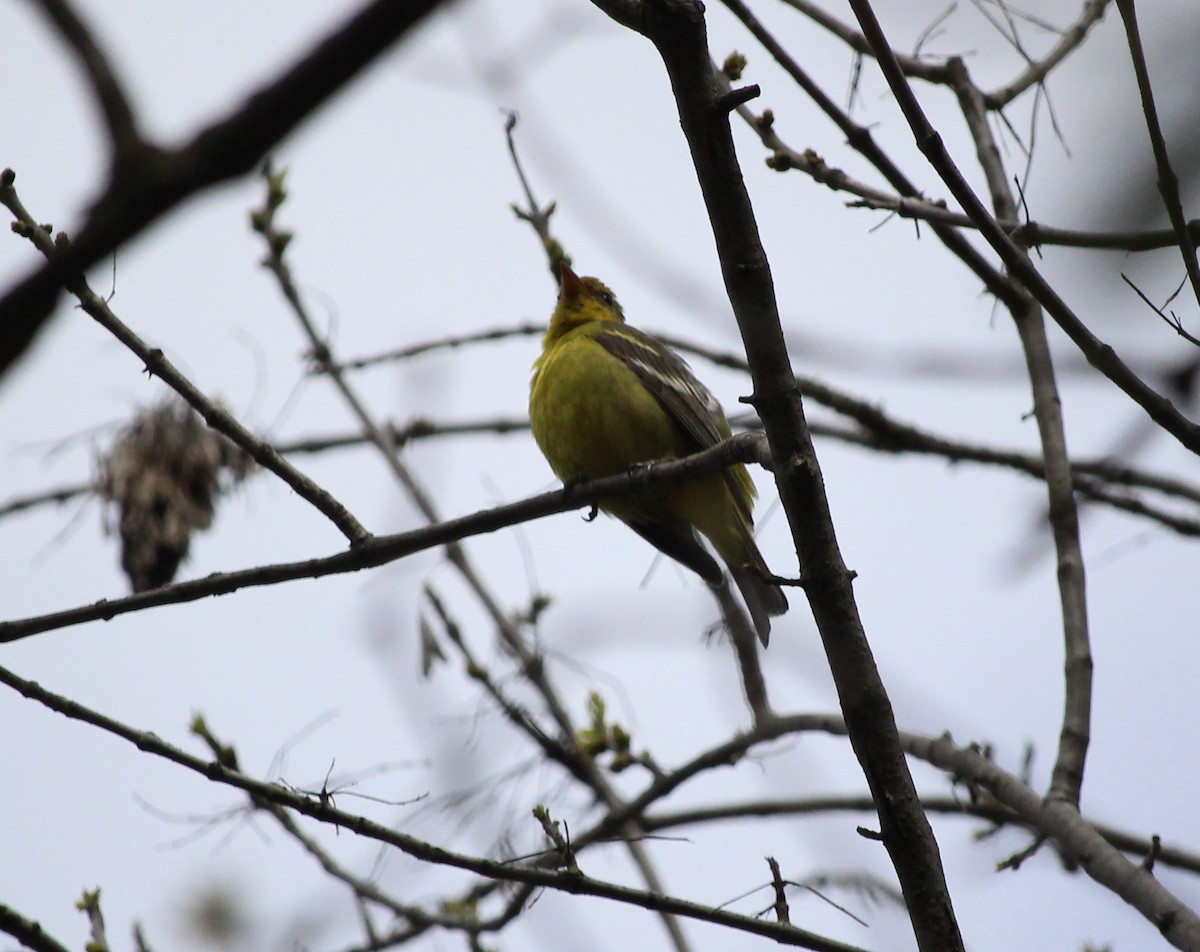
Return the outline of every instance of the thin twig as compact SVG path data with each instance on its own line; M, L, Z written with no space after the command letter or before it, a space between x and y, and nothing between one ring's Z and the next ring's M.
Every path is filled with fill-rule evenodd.
M233 441L263 467L273 472L332 522L353 545L365 539L370 535L348 509L325 490L290 464L267 442L260 439L239 423L227 410L208 398L168 359L160 348L151 347L117 317L103 298L93 292L82 275L78 274L68 281L68 289L79 301L82 308L140 359L147 374L158 377L203 417L207 424ZM69 243L61 231L55 240L25 209L18 199L11 176L5 175L0 178L0 202L10 209L21 224L23 234L52 262L61 258Z
M1061 63L1084 42L1091 27L1100 21L1112 0L1086 0L1079 18L1069 27L1061 33L1058 43L1040 60L1032 61L1024 72L1005 86L983 95L984 102L988 110L1001 110L1033 85L1041 85L1052 70Z
M1153 251L1177 245L1177 233L1171 228L1137 231L1085 231L1058 227L1030 220L1020 221L997 219L997 226L1007 233L1017 244L1029 248L1052 246L1083 249L1115 250L1133 252ZM819 180L833 188L861 195L859 200L847 204L852 208L868 208L892 212L903 218L948 224L956 227L977 230L977 225L968 215L948 209L943 202L894 196L886 197L839 174L836 178L831 176ZM1186 222L1187 231L1194 241L1200 238L1200 218ZM806 170L797 162L796 167Z
M556 207L554 201L544 206L538 203L521 163L514 133L518 123L517 113L510 112L505 125L506 140L512 163L525 197L525 208L515 204L510 206L518 218L530 225L538 236L548 259L548 268L556 282L560 279L560 263L571 263L560 242L554 238L550 228L550 221Z
M644 823L647 832L657 832L700 824L774 817L818 817L841 812L873 813L875 808L871 797L863 795L831 795L807 797L740 801L672 811L656 811L645 814ZM922 796L922 808L928 813L971 820L982 820L997 828L1016 826L1032 831L1030 824L1014 811L994 800L968 801L961 797ZM1152 837L1138 836L1092 820L1091 824L1106 841L1122 852L1140 859L1150 854L1154 848ZM1156 856L1157 863L1200 875L1200 854L1164 845L1160 842Z
M1186 418L1170 400L1158 393L1119 358L1113 348L1096 337L1033 266L1024 252L1004 232L980 201L948 153L940 136L930 123L902 72L890 56L888 43L868 0L850 0L865 34L871 40L888 84L913 132L917 145L938 173L965 212L975 220L982 235L999 255L1013 277L1035 297L1094 367L1102 373L1137 404L1162 428L1193 453L1200 453L1200 427Z
M872 164L901 197L921 199L921 192L875 141L870 129L857 123L827 95L783 45L764 27L743 0L721 0L755 37L800 88L837 127L845 136L848 144ZM1008 278L990 264L956 228L932 219L930 225L936 236L984 285L999 300L1004 301L1015 293ZM756 120L745 107L738 112L762 137L768 148L773 148L778 139L771 134L772 124Z
M756 725L774 716L770 706L768 690L762 668L757 636L745 612L733 594L728 578L724 578L721 585L713 588L736 659L746 699Z
M1187 227L1179 190L1178 179L1173 169L1158 114L1151 82L1139 31L1134 0L1116 0L1124 26L1158 174L1157 182L1164 206L1173 227L1186 272L1196 299L1200 304L1200 264L1197 260L1196 244Z
M0 666L0 681L29 699L67 717L87 723L136 746L139 750L172 762L210 781L241 789L253 797L397 849L424 863L461 869L494 880L531 884L570 893L600 897L655 911L692 918L771 939L784 945L824 952L858 952L862 950L786 924L768 922L646 890L633 889L575 873L550 871L537 865L500 862L451 851L334 806L330 798L305 794L277 784L263 782L217 761L205 761L167 743L153 733L137 730L22 678Z
M286 198L282 175L273 174L268 167L263 173L269 188L264 206L252 216L254 227L262 233L268 244L268 255L264 263L276 277L282 291L310 342L313 358L329 377L369 438L379 450L392 473L430 523L437 523L439 516L432 498L403 462L385 430L376 422L335 361L329 344L320 337L295 285L283 255L289 237L275 228L275 213ZM528 647L513 621L504 614L470 562L459 540L447 542L446 555L495 621L509 651L526 660L521 670L541 694L566 738L573 738L573 728L565 707L551 683L544 664ZM619 807L621 800L600 771L588 758L572 757L576 776L610 807ZM659 892L664 891L657 872L643 846L631 835L628 849L648 888ZM673 917L663 912L662 918L676 952L691 952L680 926ZM551 243L546 243L547 251L553 256ZM544 213L547 226L551 209Z
M545 331L545 326L528 323L507 327L503 327L451 336L350 360L339 362L333 366L346 370L355 370L368 368L377 364L395 362L442 349L454 349L473 343L504 340L511 337L542 335Z
M43 492L12 497L0 505L0 518L20 512L50 504L61 504L83 496L88 496L97 492L98 488L96 483L66 485Z
M862 33L854 29L848 24L838 19L810 0L783 0L784 4L796 10L835 36L856 53L868 56L874 56L873 50ZM910 77L923 79L932 83L940 83L944 81L943 64L931 62L927 59L895 53L897 61Z
M1181 337L1193 345L1200 346L1200 339L1193 335L1184 328L1181 319L1172 312L1169 316L1163 308L1153 303L1145 293L1123 272L1121 276L1124 283L1134 291L1143 302L1150 308Z

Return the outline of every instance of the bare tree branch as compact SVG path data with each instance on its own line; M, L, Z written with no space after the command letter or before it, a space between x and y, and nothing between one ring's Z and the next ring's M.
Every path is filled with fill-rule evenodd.
M373 0L275 79L258 89L232 114L201 130L180 148L167 148L148 143L114 157L112 176L68 250L28 275L0 299L0 324L6 331L0 338L0 377L22 355L50 315L62 288L79 278L83 271L153 224L192 195L254 170L268 151L440 4L441 0L414 0L405 4L387 0Z
M0 643L10 642L44 632L97 620L110 620L116 616L156 606L185 603L243 588L277 584L302 578L315 578L376 567L417 552L540 517L590 505L625 494L660 491L705 474L719 471L737 462L764 462L763 436L756 434L740 434L707 450L679 460L661 462L634 472L574 485L516 502L396 535L371 536L349 550L334 555L295 562L270 564L240 571L213 574L201 579L176 583L123 598L100 601L89 605L30 618L0 622Z
M869 128L859 125L825 93L775 37L765 29L743 0L721 0L725 5L746 27L801 89L836 126L846 136L848 144L870 162L901 196L907 198L922 198L921 192L875 141ZM1011 282L985 259L957 229L932 219L929 224L941 242L978 277L991 294L1001 301L1010 299L1015 294ZM769 124L751 122L756 128ZM769 137L763 140L770 148L772 141Z
M1194 297L1200 304L1200 265L1197 261L1196 243L1187 226L1180 196L1178 179L1173 169L1159 119L1152 86L1139 31L1134 0L1116 0L1124 24L1138 87L1158 174L1158 187L1174 231L1187 275L1192 287Z
M339 501L289 463L268 443L258 438L234 419L230 413L209 399L178 370L159 348L152 348L117 318L103 298L93 292L80 273L70 279L68 289L79 301L83 309L139 358L146 372L161 379L203 417L209 426L226 436L243 449L260 465L273 472L332 522L352 544L365 540L370 534ZM23 233L51 263L61 260L69 246L62 232L54 242L45 229L37 223L22 206L13 186L13 177L6 171L0 179L0 203L9 208L17 219Z
M808 596L849 727L849 736L879 809L882 837L896 870L920 948L945 952L963 947L931 828L919 805L908 768L899 749L890 702L871 654L851 588L852 576L841 557L818 462L788 359L768 264L735 153L728 115L738 102L727 98L712 66L702 11L694 5L676 0L595 0L597 6L617 21L650 38L665 63L713 231L722 273L747 353L755 392L749 401L762 418L776 466L776 483L791 530Z
M26 918L8 906L0 903L0 931L8 934L33 952L69 952L68 948L46 933L38 922Z
M363 369L382 363L388 363L406 359L442 349L455 349L472 343L503 340L516 336L529 336L542 335L545 331L544 325L527 323L508 327L501 327L424 342L393 350L341 362L337 366L346 370L356 370Z
M397 849L425 863L457 868L499 881L526 883L579 895L589 895L711 923L771 939L783 945L823 952L863 952L856 947L837 942L785 923L775 923L648 891L638 890L589 877L581 872L556 872L528 864L500 862L447 850L363 817L337 809L330 797L309 795L277 784L260 781L218 761L205 761L167 743L154 734L137 730L22 678L0 666L0 681L29 699L74 720L82 721L133 744L140 750L169 761L211 781L240 789L256 798Z
M1025 358L1044 461L1050 523L1057 560L1057 578L1063 624L1065 684L1064 709L1059 743L1049 794L1078 806L1090 733L1093 661L1090 650L1085 575L1077 511L1060 394L1041 308L1032 295L1022 291L1019 305L1009 304ZM1017 205L1001 155L990 128L982 95L971 79L964 62L956 57L950 64L950 82L976 146L976 157L988 183L994 212L1000 218L1017 218Z
M648 833L707 823L718 823L729 820L785 816L789 817L822 816L835 812L874 813L874 803L869 796L831 795L784 799L768 799L726 803L673 811L655 811L644 816L644 825ZM987 821L993 829L1016 825L1032 832L1038 832L1033 826L1011 809L995 801L984 799L978 801L955 797L923 796L921 802L925 812L944 816ZM1139 860L1153 850L1152 837L1135 835L1098 822L1088 821L1110 845ZM1159 863L1193 873L1200 873L1200 854L1160 844L1156 859ZM977 838L992 835L990 829L977 834Z
M909 735L905 744L907 751L956 776L968 778L984 787L998 799L1036 827L1054 838L1064 852L1078 862L1088 875L1133 906L1152 923L1168 942L1180 949L1200 950L1200 919L1139 864L1132 863L1110 844L1067 801L1041 797L1016 778L985 758L974 748L956 746L948 736L933 740Z
M1092 27L1101 20L1112 0L1086 0L1079 18L1070 27L1063 31L1057 44L1041 59L1030 63L1024 72L1002 88L983 94L983 100L988 110L1001 110L1032 86L1042 84L1052 70L1060 64L1083 43Z
M1012 276L1028 289L1090 362L1140 406L1162 428L1193 453L1200 453L1200 427L1183 416L1171 401L1156 392L1125 364L1111 347L1095 336L1032 265L1025 254L1003 231L981 203L950 157L939 135L930 124L901 71L891 56L886 38L867 0L851 0L851 4L875 50L877 58L897 102L913 130L918 147L938 172L965 212L975 220L980 232L1001 258Z
M67 0L30 0L54 26L61 37L76 56L88 78L104 119L109 140L110 159L115 165L144 144L130 102L107 55Z
M870 45L862 34L809 0L783 0L784 4L796 10L840 39L847 47L860 54L868 56L874 55ZM944 65L914 56L907 56L895 51L897 61L909 76L935 83L944 82Z

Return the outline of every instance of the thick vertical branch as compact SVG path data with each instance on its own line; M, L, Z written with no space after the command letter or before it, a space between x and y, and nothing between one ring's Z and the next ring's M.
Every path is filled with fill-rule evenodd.
M899 742L891 706L867 642L852 591L852 578L839 551L822 477L786 351L770 271L733 145L728 113L739 100L723 97L712 69L701 5L685 0L593 0L609 15L652 40L666 66L713 230L725 284L745 343L754 386L753 402L764 423L776 466L776 479L806 583L805 589L834 676L850 739L878 808L882 839L897 872L920 948L940 952L963 948L935 841L920 805Z

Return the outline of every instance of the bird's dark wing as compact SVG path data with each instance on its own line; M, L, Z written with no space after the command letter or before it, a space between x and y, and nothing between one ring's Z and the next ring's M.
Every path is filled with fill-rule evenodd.
M595 337L596 342L634 372L640 382L657 400L679 427L695 451L706 449L729 437L731 432L720 403L708 388L695 377L687 363L665 345L653 337L627 325L614 323ZM738 507L747 522L751 521L750 506L754 487L747 476L743 486L732 468L725 472L725 480Z
M654 338L627 325L614 324L596 336L596 342L633 371L647 391L651 393L681 428L698 451L713 446L729 435L729 429L718 400L694 375L686 363L676 354Z

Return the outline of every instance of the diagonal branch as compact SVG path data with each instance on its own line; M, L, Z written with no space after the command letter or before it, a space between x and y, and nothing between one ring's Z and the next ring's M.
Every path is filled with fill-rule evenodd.
M29 274L0 299L0 376L23 354L54 308L63 286L198 192L249 173L276 145L440 4L442 0L373 0L271 82L258 89L235 112L196 133L190 141L175 149L147 143L114 162L111 178L68 251Z
M367 531L337 499L294 467L269 443L260 439L239 423L229 412L207 397L168 359L160 348L150 347L112 312L105 300L93 292L82 275L77 273L68 283L68 289L79 301L82 308L140 359L146 372L161 379L203 417L210 427L226 436L246 452L260 465L273 472L329 519L353 545L370 536ZM54 242L45 228L34 221L17 197L11 173L6 170L0 177L0 200L15 216L22 232L53 265L68 255L72 246L61 232Z
M1119 896L1145 916L1171 945L1193 952L1200 950L1200 917L1180 901L1147 869L1130 861L1114 846L1107 843L1097 830L1071 805L1061 800L1041 797L1016 777L1003 770L972 747L957 746L948 735L936 739L907 736L904 744L910 753L957 777L968 777L983 786L1001 802L1037 828L1052 836L1067 855L1075 859L1090 877Z
M530 884L578 895L588 895L712 923L774 940L780 944L822 952L863 952L857 947L847 945L785 923L775 923L651 891L634 889L587 876L578 871L554 871L527 863L507 863L454 852L336 807L331 796L309 795L275 783L261 781L218 761L205 761L161 740L157 735L135 729L37 685L0 666L0 681L25 697L67 717L87 723L131 743L140 750L173 763L214 782L245 791L254 798L306 816L373 841L389 845L422 862L469 871L493 880Z
M351 549L329 556L288 563L276 563L173 584L118 599L105 599L88 605L24 619L0 622L0 643L11 642L43 632L99 620L162 605L181 604L250 587L271 585L293 580L359 571L474 535L495 531L529 520L595 504L610 498L636 493L654 493L737 463L764 462L765 444L760 434L741 434L704 451L679 460L660 462L630 473L579 484L407 532L384 536L373 536ZM532 665L537 660L525 657Z
M645 816L642 822L648 833L705 823L721 823L727 820L786 816L790 817L821 816L836 812L871 813L875 806L868 796L840 794L836 795L738 801L672 811L661 810ZM991 799L966 800L959 796L922 796L922 805L927 813L985 821L993 826L974 835L977 840L990 835L993 829L1015 825L1034 833L1041 832L1009 808ZM1139 836L1093 821L1092 826L1110 844L1140 861L1154 849L1152 837ZM1200 875L1200 854L1182 849L1159 844L1157 863Z
M1159 119L1137 21L1134 0L1116 0L1124 24L1138 87L1158 174L1158 187L1175 234L1186 272L1196 298L1200 303L1200 266L1197 262L1196 243L1187 226L1180 196L1178 179L1173 169Z
M835 36L856 53L871 56L875 54L863 34L850 26L810 0L781 0L784 4L794 9ZM942 83L945 78L943 65L917 56L907 56L896 52L895 57L908 76L923 79L932 83Z
M1157 392L1138 376L1116 353L1113 348L1096 337L1033 266L1024 252L1012 241L982 204L948 153L940 136L929 122L902 72L891 56L887 40L868 0L849 0L865 33L872 43L881 69L895 98L912 130L918 147L937 171L962 208L975 222L981 234L999 255L1013 277L1029 290L1092 365L1137 403L1159 426L1192 452L1200 454L1200 426L1185 417L1170 400Z
M0 904L0 931L8 934L18 941L24 947L37 952L69 952L68 948L46 933L40 923L26 918L7 905Z
M907 198L922 198L921 194L915 185L875 141L870 129L858 124L828 96L787 50L763 25L742 0L721 0L724 4L743 24L801 89L838 128L846 137L848 144L870 162L901 196ZM977 276L991 294L1001 301L1008 301L1015 293L1011 280L1001 273L954 227L936 220L930 220L930 227L942 243ZM758 129L760 123L751 123Z
M1079 17L1070 27L1063 31L1058 42L1044 57L1031 63L1023 73L1005 86L982 96L988 110L1001 110L1032 86L1042 84L1051 71L1067 58L1070 54L1082 44L1091 28L1102 19L1112 0L1086 0Z

